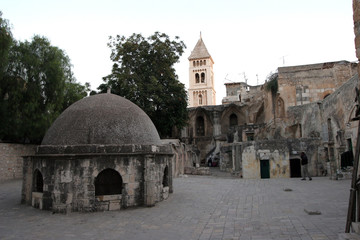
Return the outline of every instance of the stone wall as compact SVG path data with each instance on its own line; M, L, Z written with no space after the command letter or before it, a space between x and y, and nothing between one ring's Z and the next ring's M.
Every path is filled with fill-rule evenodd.
M7 143L0 143L0 181L3 181L13 179L18 179L22 178L23 170L22 166L23 164L23 160L22 156L30 155L34 154L36 149L36 145L30 145Z

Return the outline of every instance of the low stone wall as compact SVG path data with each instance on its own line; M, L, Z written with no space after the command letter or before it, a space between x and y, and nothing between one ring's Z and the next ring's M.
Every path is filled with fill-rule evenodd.
M36 145L22 144L4 143L0 143L0 181L3 181L13 179L21 179L23 172L22 165L23 167L23 161L22 156L31 155L35 155Z

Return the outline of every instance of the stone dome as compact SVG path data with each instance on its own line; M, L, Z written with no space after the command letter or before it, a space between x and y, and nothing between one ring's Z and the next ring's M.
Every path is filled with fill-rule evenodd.
M106 93L108 94L99 94L84 98L76 102L69 107L59 116L48 130L42 142L42 145L74 145L95 144L108 145L112 144L119 145L128 144L151 145L161 144L159 135L153 123L146 113L136 105L130 101L117 95Z

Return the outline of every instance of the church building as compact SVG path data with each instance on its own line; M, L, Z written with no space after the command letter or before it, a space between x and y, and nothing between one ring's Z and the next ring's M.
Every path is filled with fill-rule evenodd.
M188 59L189 61L189 87L188 91L189 95L189 107L193 107L211 105L216 105L216 92L214 88L214 77L213 66L214 62L205 45L203 41L201 36Z

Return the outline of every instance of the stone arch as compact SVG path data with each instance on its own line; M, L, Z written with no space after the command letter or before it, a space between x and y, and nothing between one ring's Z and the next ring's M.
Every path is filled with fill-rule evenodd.
M285 108L283 99L280 97L279 96L277 100L276 111L276 116L279 118L284 118L285 116Z
M166 167L164 169L163 178L162 183L163 187L168 187L169 185L169 172L167 164Z
M238 124L238 119L236 114L234 113L232 113L229 118L229 126L232 127L237 126Z
M118 171L115 170L111 168L107 168L105 169L99 173L95 179L95 196L120 194L122 193L122 189L123 181L121 176Z
M200 82L200 77L199 73L196 73L195 76L195 82L198 83Z
M221 130L223 134L228 132L230 127L230 116L233 114L235 114L237 118L237 124L238 126L246 124L246 118L245 114L241 111L241 107L237 105L233 104L229 104L231 105L223 111L222 114L220 122L221 124Z
M33 177L33 184L32 191L35 192L43 192L43 176L40 170L38 169L37 168L34 172Z
M204 83L205 81L205 74L203 71L201 74L201 83Z
M202 116L198 116L196 119L196 125L195 123L196 132L196 136L205 136L205 127L204 118Z

